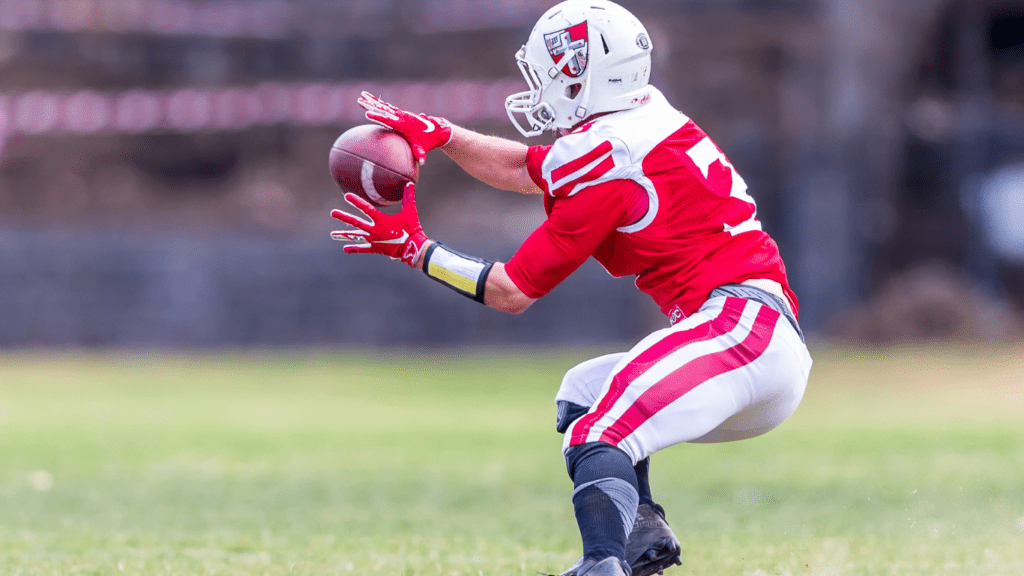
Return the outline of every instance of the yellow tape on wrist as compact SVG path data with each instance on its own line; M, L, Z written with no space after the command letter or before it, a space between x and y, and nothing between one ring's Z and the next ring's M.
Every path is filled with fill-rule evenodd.
M429 246L424 257L423 270L427 276L478 302L483 303L486 280L493 266L493 262L480 258L465 255L455 251L439 243L435 242Z

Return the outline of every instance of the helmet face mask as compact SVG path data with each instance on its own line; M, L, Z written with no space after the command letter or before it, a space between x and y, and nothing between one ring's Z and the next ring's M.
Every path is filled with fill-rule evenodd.
M649 85L651 43L643 26L630 12L607 0L568 0L555 6L542 16L525 45L516 53L516 61L530 89L511 95L506 100L506 109L513 124L524 136L533 137L549 130L561 132L576 126L593 114L629 109L648 101L651 90ZM524 117L523 123L516 116Z
M511 95L506 99L506 109L513 124L524 136L530 137L539 135L550 128L555 119L555 112L551 105L541 100L545 85L541 76L532 64L526 60L526 45L516 55L516 60L520 70L527 82L529 90ZM524 128L515 115L524 115L529 128Z

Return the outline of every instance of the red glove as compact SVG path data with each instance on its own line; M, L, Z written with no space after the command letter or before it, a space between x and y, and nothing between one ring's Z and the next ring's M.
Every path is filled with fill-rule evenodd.
M404 262L414 268L424 243L428 240L421 227L415 202L415 184L409 183L405 187L401 211L393 216L382 212L361 198L351 193L345 194L346 201L367 216L368 221L339 210L333 210L331 216L356 228L355 230L333 231L331 235L332 239L359 243L343 246L346 253L365 253L382 254L388 256L393 260Z
M368 120L378 123L399 133L409 142L416 160L422 165L425 161L427 152L431 150L445 145L451 140L452 134L451 124L444 118L429 116L422 114L418 115L398 108L365 91L363 91L357 103L366 110L365 116Z

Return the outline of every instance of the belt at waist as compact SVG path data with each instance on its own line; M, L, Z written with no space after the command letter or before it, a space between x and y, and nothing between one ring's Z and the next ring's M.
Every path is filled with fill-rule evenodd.
M751 286L762 290L779 298L785 305L788 310L792 311L781 284L772 280L761 278L747 279L739 284L745 286Z
M775 310L785 316L800 337L801 341L805 341L803 333L795 317L786 302L783 298L756 286L745 284L728 284L718 287L710 293L709 298L720 297L738 297L758 302Z

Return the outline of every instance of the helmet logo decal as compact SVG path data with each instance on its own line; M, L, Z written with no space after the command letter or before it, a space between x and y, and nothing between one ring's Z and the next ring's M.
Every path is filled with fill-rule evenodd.
M588 27L586 21L566 29L544 35L546 47L554 62L565 75L575 78L582 76L587 67L589 56Z
M636 42L637 42L638 47L645 51L650 49L651 46L649 37L644 33L640 33L637 38Z

